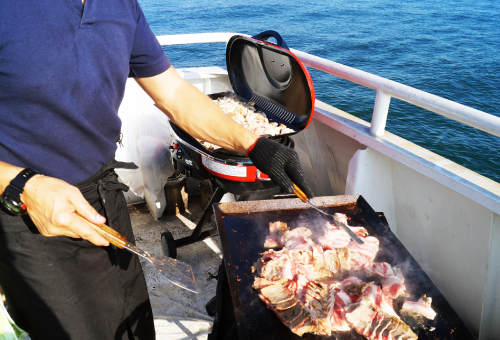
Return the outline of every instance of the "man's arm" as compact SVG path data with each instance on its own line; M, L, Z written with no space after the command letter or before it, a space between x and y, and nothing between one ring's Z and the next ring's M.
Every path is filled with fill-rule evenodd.
M110 244L75 213L77 212L92 223L99 224L105 221L85 199L77 188L61 180L46 176L36 175L28 180L21 196L21 200L27 207L28 214L41 234L48 237L55 236L66 236L85 239L99 246L105 246ZM23 169L0 161L0 193L2 193L9 184L11 180L17 176Z
M190 134L195 137L227 149L247 154L257 168L270 177L273 182L281 187L284 192L293 192L293 183L297 184L310 198L314 196L307 183L296 152L292 149L266 138L260 138L236 122L222 111L211 99L189 83L183 80L171 65L168 70L154 77L142 78L136 78L137 82L151 97L159 108L175 123Z
M211 99L189 83L183 80L172 65L168 70L156 76L147 78L135 78L138 83L150 96L161 110L176 124L192 136L227 149L247 154L248 150L255 142L259 136L254 134L236 122L222 111Z

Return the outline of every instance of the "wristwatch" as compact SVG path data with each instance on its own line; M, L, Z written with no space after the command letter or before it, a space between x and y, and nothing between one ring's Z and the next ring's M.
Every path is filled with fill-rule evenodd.
M5 189L3 193L0 197L0 202L8 211L14 215L21 216L25 215L27 211L26 205L21 201L20 196L23 193L26 182L32 177L39 173L29 168L25 168L15 177Z

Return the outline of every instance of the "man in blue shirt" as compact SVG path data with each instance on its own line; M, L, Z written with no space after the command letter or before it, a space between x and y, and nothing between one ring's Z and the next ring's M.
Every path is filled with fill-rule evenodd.
M124 94L125 82L129 76L133 77L170 119L193 136L228 149L248 154L256 166L287 192L293 191L292 179L311 197L311 192L304 179L296 153L290 149L249 132L221 111L208 97L180 78L151 31L136 0L47 0L41 1L5 0L0 11L0 190L2 194L0 216L0 283L8 300L9 310L15 320L34 339L154 339L153 320L143 275L137 257L113 247L83 220L99 224L105 221L133 241L133 237L126 204L120 189L125 189L116 179L113 168L125 165L113 161L121 125L117 112Z

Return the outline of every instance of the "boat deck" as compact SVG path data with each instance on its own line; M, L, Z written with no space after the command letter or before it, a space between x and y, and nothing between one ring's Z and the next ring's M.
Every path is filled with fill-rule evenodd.
M207 282L207 270L216 274L222 258L222 254L218 237L213 237L200 242L177 249L178 254L177 259L190 264L193 269L199 293L195 294L174 285L161 275L146 261L141 261L143 267L155 319L157 340L191 340L206 339L211 330L213 318L206 313L205 304L215 295L217 282L215 279ZM162 254L160 234L164 231L170 231L176 239L190 235L203 213L200 203L200 195L189 195L189 209L177 216L163 216L155 221L146 204L139 204L129 206L137 246L153 255ZM215 222L210 222L206 228L215 228Z

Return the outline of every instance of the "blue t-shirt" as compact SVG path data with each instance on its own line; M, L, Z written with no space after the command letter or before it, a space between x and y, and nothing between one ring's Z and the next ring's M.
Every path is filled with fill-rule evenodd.
M117 112L123 97L127 77L149 77L162 73L170 67L170 62L149 27L137 0L86 0L84 7L80 0L2 0L0 7L0 160L18 166L31 168L45 175L56 177L73 184L83 181L91 176L114 156L121 126Z

